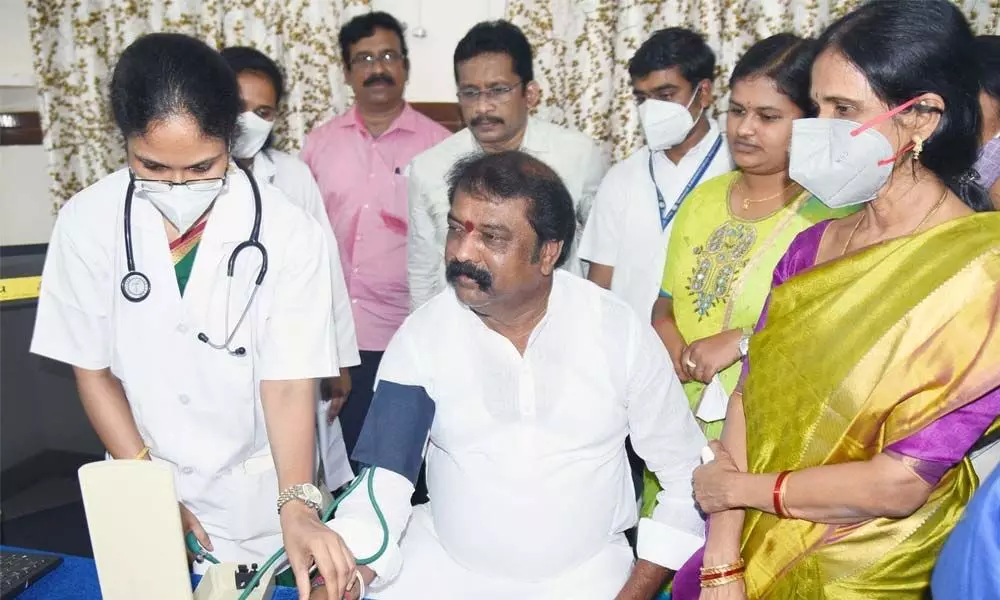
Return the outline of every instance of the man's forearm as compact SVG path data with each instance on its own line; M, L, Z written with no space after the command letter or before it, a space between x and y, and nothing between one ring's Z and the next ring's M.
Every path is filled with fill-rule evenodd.
M649 600L657 596L664 586L672 573L669 569L643 559L639 559L634 566L630 576L615 600Z
M139 433L126 396L119 380L107 369L97 371L73 367L74 373L82 404L90 422L107 451L116 459L130 459L139 454L145 444Z
M315 456L315 402L312 379L261 382L261 396L267 431L279 484L279 490L283 490L293 485L312 482Z

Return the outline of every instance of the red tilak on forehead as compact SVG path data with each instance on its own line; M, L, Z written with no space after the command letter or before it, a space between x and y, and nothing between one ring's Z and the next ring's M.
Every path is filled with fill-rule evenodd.
M471 221L467 220L462 223L467 233L472 233L475 229L474 225Z

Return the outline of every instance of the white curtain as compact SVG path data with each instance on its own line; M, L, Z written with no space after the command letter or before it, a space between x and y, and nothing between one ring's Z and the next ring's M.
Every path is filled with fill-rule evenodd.
M344 84L337 37L340 26L354 15L369 9L367 0L27 0L30 28L40 100L40 110L57 205L124 163L123 142L113 125L108 104L108 83L118 55L136 38L150 32L177 32L193 35L216 47L247 45L255 47L280 63L286 76L287 94L276 133L279 147L296 150L311 126L350 105L350 89Z
M538 112L543 118L578 129L603 142L615 161L624 158L642 144L631 96L626 63L638 47L653 31L670 26L688 27L705 35L717 58L716 98L721 101L727 93L726 83L731 70L742 53L757 40L784 31L815 37L827 25L859 4L861 0L509 0L507 17L524 30L536 51L535 74L543 89L543 100ZM1000 3L992 0L958 0L957 4L969 18L977 33L997 33L1000 29Z

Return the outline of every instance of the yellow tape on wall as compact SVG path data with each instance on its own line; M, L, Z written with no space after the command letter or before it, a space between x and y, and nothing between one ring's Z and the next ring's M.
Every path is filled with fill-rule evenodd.
M0 302L38 298L41 281L41 276L32 276L30 277L24 277L0 279Z

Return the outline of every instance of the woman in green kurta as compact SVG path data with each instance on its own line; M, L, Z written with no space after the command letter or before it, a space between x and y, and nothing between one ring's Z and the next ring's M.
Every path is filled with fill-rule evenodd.
M677 215L669 245L661 292L653 310L653 324L670 354L695 416L709 439L717 439L721 434L727 399L735 387L752 330L761 313L770 285L773 268L797 234L815 223L846 214L829 209L788 178L788 156L793 119L810 116L809 71L814 53L812 41L781 33L755 44L736 65L730 81L731 95L727 121L727 140L738 170L702 183L684 202ZM644 514L651 513L659 486L647 472L644 494ZM714 390L705 388L718 375Z

